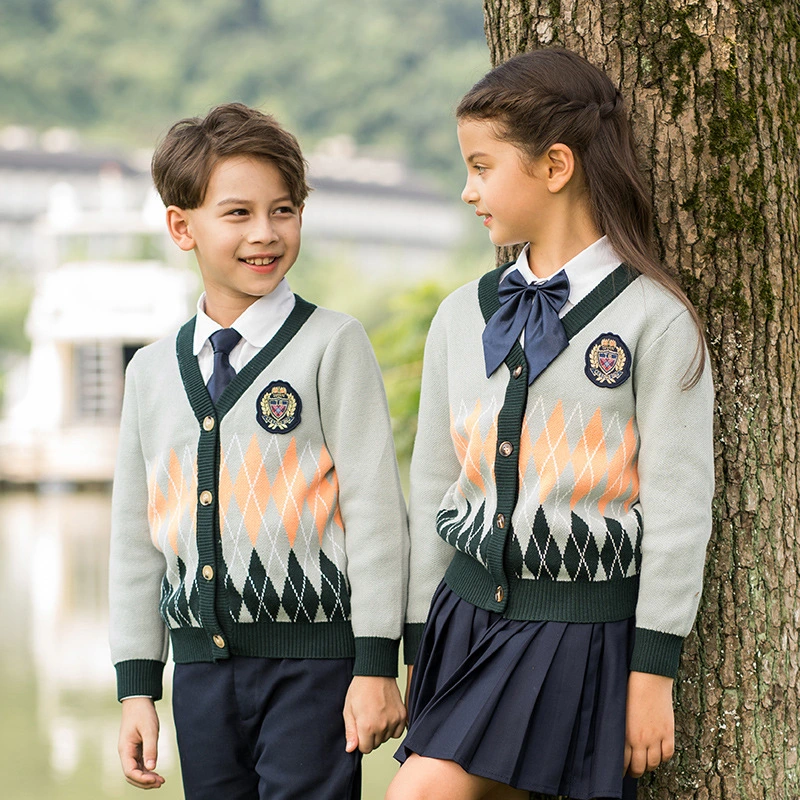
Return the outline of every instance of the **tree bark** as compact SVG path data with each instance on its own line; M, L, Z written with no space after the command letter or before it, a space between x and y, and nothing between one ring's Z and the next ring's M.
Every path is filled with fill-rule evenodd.
M687 640L676 690L677 753L672 762L641 782L640 799L796 800L800 798L798 672L800 521L798 517L800 373L800 145L800 4L795 0L582 0L484 0L486 34L494 64L526 50L557 44L578 51L610 75L628 101L653 195L660 253L706 321L717 395L715 526L707 561L705 588L695 632Z

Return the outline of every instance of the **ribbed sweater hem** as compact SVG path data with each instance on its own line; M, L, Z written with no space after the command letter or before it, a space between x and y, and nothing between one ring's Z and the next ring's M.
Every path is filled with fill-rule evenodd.
M222 660L233 655L268 658L355 658L354 674L396 677L399 642L383 637L354 637L350 622L295 623L289 622L267 622L263 623L236 623L225 626L225 632L216 640L224 646L218 646L212 634L201 628L182 628L169 630L175 663L187 663Z
M627 619L635 615L639 581L638 576L606 581L580 582L508 578L502 588L502 601L497 600L498 583L481 563L459 551L454 557L445 575L445 581L452 591L468 602L480 608L502 614L505 618L519 620L588 623L610 622Z

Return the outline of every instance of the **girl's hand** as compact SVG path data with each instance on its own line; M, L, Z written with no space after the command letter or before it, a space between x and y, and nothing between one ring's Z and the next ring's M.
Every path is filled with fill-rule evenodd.
M651 771L671 758L674 753L674 716L672 700L673 679L648 673L631 672L628 680L624 772L635 778L639 778L647 771Z

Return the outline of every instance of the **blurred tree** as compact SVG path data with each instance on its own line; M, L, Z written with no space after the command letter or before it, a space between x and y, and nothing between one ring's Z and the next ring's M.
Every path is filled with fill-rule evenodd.
M0 354L26 353L30 346L24 330L24 325L32 297L33 290L29 283L18 278L11 277L4 279L0 285Z
M493 64L534 48L559 43L577 51L608 72L628 100L653 192L662 260L674 272L706 321L717 393L718 419L715 522L696 634L687 639L677 694L677 756L643 783L640 798L795 800L800 796L798 671L800 667L798 572L800 565L797 452L800 445L800 147L797 140L800 121L800 8L795 0L698 3L694 0L484 0L487 34Z
M5 278L0 285L0 404L4 398L6 385L6 374L8 366L20 355L27 352L29 348L29 343L25 334L24 325L33 292L32 288L29 283L18 278Z
M383 374L401 471L405 478L415 435L423 351L430 322L441 300L458 279L451 268L440 279L421 283L415 286L394 286L386 282L364 280L364 273L346 263L321 259L309 247L289 276L293 290L312 302L353 315L363 323L368 332Z
M424 345L431 321L442 299L448 291L438 283L427 282L390 297L385 322L371 331L371 339L383 373L390 409L398 459L404 467L409 463L416 433Z

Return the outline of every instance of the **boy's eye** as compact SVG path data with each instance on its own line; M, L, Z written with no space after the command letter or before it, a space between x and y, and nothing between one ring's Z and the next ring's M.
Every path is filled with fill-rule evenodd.
M248 214L248 210L241 208L230 210L229 215L238 216L244 216Z
M281 214L295 214L295 209L291 206L283 206L276 209L274 213Z

